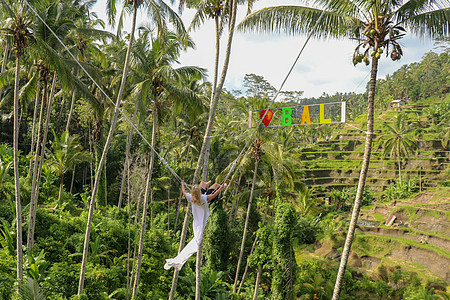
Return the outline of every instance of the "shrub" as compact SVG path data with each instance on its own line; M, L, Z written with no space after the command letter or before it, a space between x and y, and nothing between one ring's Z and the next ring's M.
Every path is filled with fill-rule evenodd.
M408 198L408 197L412 195L413 193L418 191L417 180L417 178L415 178L397 183L391 183L387 189L386 190L383 197L385 201L389 201Z
M14 285L16 277L15 268L16 267L15 260L4 251L0 249L0 299L11 299L14 291Z

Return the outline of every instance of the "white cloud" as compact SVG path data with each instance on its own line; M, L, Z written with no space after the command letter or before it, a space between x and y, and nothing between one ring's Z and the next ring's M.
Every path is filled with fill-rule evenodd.
M325 40L315 40L311 39L286 83L283 90L303 90L306 97L312 96L317 97L324 93L333 94L337 92L364 92L370 68L360 64L355 68L351 60L353 51L356 46L355 41L329 39ZM228 90L241 89L245 74L252 73L262 76L278 89L285 77L307 37L268 34L262 35L236 32L234 37L230 64L225 85ZM208 69L210 75L208 80L212 80L215 50L215 30L213 21L208 21L191 35L196 45L196 49L190 49L180 57L180 64L185 65L197 65ZM401 42L405 56L400 61L394 62L383 56L379 65L379 77L384 78L387 74L391 74L403 65L420 60L422 56L434 47L430 40L415 38L408 36ZM187 27L190 23L195 12L185 8L182 17ZM255 9L257 9L275 4L282 5L272 0L263 0L256 3ZM94 8L101 18L106 20L104 10L105 2L99 2ZM225 50L227 35L221 37L221 60L219 66L221 72ZM246 8L240 6L240 14L238 14L238 22L243 19ZM145 23L146 17L141 15L137 24ZM284 1L284 4L296 4L296 1Z

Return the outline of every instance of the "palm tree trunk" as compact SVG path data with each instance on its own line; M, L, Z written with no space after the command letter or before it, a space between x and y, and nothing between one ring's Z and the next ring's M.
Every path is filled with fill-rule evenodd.
M34 158L33 163L32 165L30 161L30 168L33 164L32 191L34 191L35 183L36 183L37 169L38 165L37 162L39 158L40 149L41 131L42 124L43 120L45 106L47 98L47 83L45 79L44 81L44 85L42 91L42 98L39 117L37 132L36 148L34 151Z
M214 96L211 100L210 107L209 116L205 134L196 169L194 176L194 183L199 179L199 173L201 169L202 163L206 158L207 153L209 150L211 142L211 133L219 98L225 81L230 59L231 51L232 40L233 40L236 18L237 0L232 0L232 8L230 16L229 31L225 56L223 67L220 80L216 89L215 88ZM207 160L204 165L208 164Z
M2 64L1 73L5 73L4 72L6 68L7 61L9 54L9 46L8 39L6 39L6 43L4 49L3 61ZM2 95L3 91L3 88L0 88L0 100Z
M141 224L140 240L139 244L137 264L136 269L132 297L133 299L136 298L138 285L143 252L147 214L148 205L150 193L153 200L153 191L151 186L151 182L154 165L154 153L155 152L151 151L150 158L150 163L148 175L147 177L146 188L142 219ZM152 139L151 143L154 150L156 143L156 136L158 121L158 116L157 105L156 103L157 99L154 99L153 104L153 118Z
M193 181L194 183L198 181L200 173L202 169L202 163L206 157L206 152L209 151L212 128L219 97L226 77L231 52L231 48L236 20L236 16L237 0L232 0L232 6L233 8L230 15L229 32L226 51L224 63L220 81L213 98L211 101L208 121L206 130L195 173ZM187 206L180 242L179 253L185 244L185 242L187 229L186 228L189 222L190 205ZM175 269L171 289L169 296L169 300L173 300L178 280L178 275L179 271ZM207 165L207 160L204 164Z
M243 237L242 237L240 253L238 262L236 272L235 278L233 286L233 293L237 292L236 291L236 287L239 276L240 265L241 265L243 257L244 251L245 242L248 228L248 224L250 216L251 206L253 198L254 189L256 180L258 164L259 164L259 160L257 158L255 161L255 165L253 177L252 186L249 200L246 217L244 228Z
M120 103L124 90L127 77L130 57L136 23L137 6L134 5L133 17L129 43L126 56L121 83L115 106L114 115L111 124L111 126L97 170L96 173L95 180L92 191L91 202L90 204L85 236L82 261L77 295L83 294L85 273L87 261L87 257L93 216L93 212L97 193L104 164L106 160L106 156L109 149L116 126Z
M365 146L363 163L361 169L358 186L351 218L347 235L335 284L332 300L338 300L341 289L343 277L344 275L354 236L356 225L359 215L362 197L365 185L370 159L372 146L374 122L374 100L378 63L378 59L374 56L372 59L372 65L369 89L368 98L367 127L367 132Z
M255 286L254 294L252 300L257 300L259 291L259 284L262 271L262 267L260 266L258 266L257 275L256 279Z
M400 155L398 159L398 164L399 178L399 184L401 184L401 164Z
M63 189L64 175L61 175L60 180L59 192L58 201L58 206L61 202L62 191Z
M36 87L36 91L35 104L33 115L32 131L31 138L31 143L30 154L33 154L35 145L36 122L37 113L39 100L40 96L40 80L38 79ZM33 167L33 160L30 160L29 173L30 176ZM0 94L1 96L1 91Z
M138 229L137 231L140 209L141 201L141 197L144 192L145 191L141 191L140 193L139 191L137 198L138 200L136 205L136 209L134 221L134 225L135 233L134 237L133 254L133 264L131 272L131 274L129 282L127 282L128 287L127 288L127 299L129 299L131 293L131 289L132 281L133 280L136 269L136 265L134 262L136 261L137 241ZM147 164L146 160L145 159L145 164ZM129 203L129 199L128 197L128 201Z
M75 106L76 95L77 91L75 87L72 93L71 105L70 108L66 125L65 131L69 133L69 129L71 120L73 114L74 104ZM79 72L77 69L77 73L76 75L77 77L79 76Z
M74 166L74 168L72 172L72 176L71 181L69 193L73 193L72 192L74 181L76 170L76 166Z
M189 203L188 203L185 214L182 231L181 233L179 249L178 248L178 253L183 249L185 242L190 216L190 207ZM175 295L176 288L178 280L178 276L179 272L176 268L174 272L171 289L169 295L169 300L173 300Z
M237 292L239 294L246 276L248 270L249 264L249 260L247 260L243 275ZM265 223L265 222L268 210L269 210L270 202L270 198L269 200L266 207L263 219L261 223L261 228ZM255 239L252 245L249 256L251 256L253 253L256 246L257 240L258 242L258 237L255 237ZM258 272L260 271L258 267Z
M127 173L130 166L130 157L129 159L130 154L131 144L134 131L134 127L132 126L131 126L130 130L127 137L127 142L126 146L125 159L124 165L122 173L121 185L120 188L118 204L118 209L120 210L122 202L123 196L123 191L125 186L125 182L127 177ZM135 108L133 116L132 123L134 125L136 121L137 109L137 104L135 104Z
M182 198L183 196L181 191L180 189L179 200L176 209L176 215L174 227L174 232L175 234L176 230L178 223L179 216ZM187 152L185 160L185 169L187 166L191 144L192 135L191 133L187 142Z
M48 131L50 118L51 114L51 105L53 100L56 83L57 74L55 73L53 78L52 85L48 102L47 106L47 110L45 126L43 136L40 147L40 151L39 164L36 159L34 169L37 174L33 174L33 180L35 183L32 187L30 203L30 207L28 227L27 246L30 249L32 249L34 243L34 239L35 223L38 198L39 190L40 180L42 169L43 162L45 154L45 147L47 140Z
M17 279L19 283L22 283L23 274L22 263L22 224L21 201L20 194L19 171L19 154L18 150L19 128L18 116L19 112L19 92L20 70L21 55L17 52L16 57L15 86L14 91L14 128L13 143L14 159L13 157L14 165L14 173L15 191L16 213L16 234L17 246L16 244L17 252ZM17 288L17 294L19 291Z
M214 67L214 71L213 84L211 92L211 100L210 115L212 109L214 109L214 114L217 106L213 108L212 104L215 98L217 91L217 87L218 69L219 65L220 45L220 35L219 18L217 15L214 19L215 23L216 41L216 48ZM211 138L208 136L205 140L207 143L206 147L206 151L204 157L203 173L202 177L206 179L207 178L208 166L210 150Z

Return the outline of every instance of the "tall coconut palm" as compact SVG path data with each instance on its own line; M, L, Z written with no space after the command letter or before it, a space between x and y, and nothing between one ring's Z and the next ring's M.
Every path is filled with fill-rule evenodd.
M373 137L375 88L378 68L378 62L383 51L394 60L400 59L403 53L398 40L404 36L405 28L422 36L435 37L449 34L450 28L450 11L447 0L417 1L388 1L382 0L374 1L370 0L358 1L319 0L316 7L296 6L283 6L266 8L256 12L247 17L239 26L242 30L251 30L265 32L277 32L286 31L290 33L309 33L319 19L320 20L314 36L318 37L355 38L358 42L353 57L354 65L363 61L367 65L371 64L371 71L368 95L367 130L364 155L354 207L333 294L333 299L337 299L340 293L342 281L355 231L356 222L358 217L370 159ZM327 12L322 10L328 4ZM323 11L323 19L319 18Z
M171 66L178 58L182 49L184 48L183 44L187 41L189 46L193 46L192 42L186 38L186 36L168 32L164 35L151 39L147 30L143 35L137 42L134 50L134 56L136 63L133 67L133 75L138 81L135 85L133 91L133 95L136 100L136 105L143 103L151 99L153 104L152 109L153 124L151 145L155 149L156 141L156 136L159 120L163 114L165 108L169 107L175 102L181 103L185 107L187 111L194 111L202 108L201 100L194 92L178 83L187 77L201 78L205 76L205 70L198 67L185 66L178 68L174 68ZM152 150L151 154L147 185L144 203L144 216L142 217L141 232L133 291L133 297L136 297L137 290L142 257L145 228L145 221L150 193L150 182L154 164L154 154Z
M93 28L96 26L104 26L104 23L100 20L87 17L83 12L84 6L76 7L77 9L76 19L73 24L73 27L68 34L71 41L75 46L77 58L81 63L86 62L87 57L87 52L90 51L100 52L100 51L93 42L100 39L113 38L112 34L108 32ZM69 132L70 124L72 117L76 98L77 100L77 90L76 87L72 90L72 97L66 124L65 131ZM79 76L80 71L77 67L75 77Z
M408 156L418 148L418 144L413 140L415 138L410 134L414 129L406 123L404 114L398 113L394 118L392 125L386 122L385 121L385 126L388 131L382 138L384 140L383 145L383 154L386 158L389 156L397 160L399 176L399 183L401 183L401 163L402 159Z
M105 143L103 152L96 171L94 184L92 190L91 201L89 205L89 210L84 243L82 261L79 281L78 290L78 295L82 295L84 288L84 282L87 260L88 249L89 247L90 235L94 210L97 193L100 182L102 171L106 160L106 156L110 146L115 129L116 124L119 111L120 102L123 94L128 73L128 69L131 51L136 23L136 16L139 5L138 3L133 3L133 17L130 37L125 60L121 83L117 97L114 113L109 133Z
M32 37L30 26L32 21L28 18L26 6L22 1L15 2L13 1L2 1L0 7L10 19L7 25L3 30L9 38L12 38L13 50L15 54L16 58L15 83L14 88L14 118L13 151L14 178L15 186L16 218L16 239L17 243L16 247L17 255L17 279L20 284L22 281L23 274L22 263L22 218L19 177L19 155L18 150L19 128L19 88L20 74L21 58L25 53L27 45Z
M219 83L215 86L218 74L216 67L214 78L208 121L201 150L199 156L196 169L194 175L193 182L197 182L200 177L200 173L203 168L203 179L206 181L208 160L211 141L211 134L219 97L226 77L229 63L236 19L237 6L238 0L230 0L225 4L221 4L221 1L203 1L199 2L207 5L202 6L196 3L196 5L205 9L212 9L211 14L220 15L224 7L228 7L229 2L229 15L225 16L229 18L229 32L223 67ZM190 212L190 206L186 211L180 240L179 251L184 247L187 230L187 225L189 224ZM174 298L177 284L179 271L175 269L171 289L169 296L170 300ZM196 270L197 275L196 280L196 299L199 299L200 283L200 265L198 264ZM218 66L218 57L219 51L218 44L216 44L216 59L215 65ZM203 19L199 18L202 22L206 16L206 10L202 13ZM202 251L197 251L197 261L199 261L199 257ZM179 1L181 2L180 6L182 7L185 1ZM216 37L218 36L219 32L216 32ZM216 27L217 31L220 27Z
M60 185L59 190L58 203L61 203L61 198L65 174L70 171L74 169L77 164L90 160L91 157L89 152L83 150L83 148L80 143L80 137L77 135L71 135L66 131L59 137L54 132L54 140L52 144L52 151L47 153L47 160L50 165L52 171L58 175Z
M163 1L160 0L152 1L132 0L130 1L124 1L124 9L121 15L118 28L120 33L123 23L124 11L132 11L132 23L128 46L122 74L121 82L115 105L115 108L109 133L105 143L104 149L97 168L91 199L86 229L81 268L78 291L78 295L83 294L85 272L90 236L94 206L100 181L102 171L106 160L106 156L110 146L115 129L119 112L119 108L124 92L128 74L129 64L136 26L137 10L143 6L147 9L157 27L158 33L165 33L168 19L177 30L185 30L181 20L175 12ZM107 1L107 12L110 24L114 24L116 13L116 1Z
M169 18L173 24L175 29L180 33L185 32L184 26L181 20L175 12L161 0L150 1L135 0L131 1L124 1L123 9L120 14L117 29L117 35L121 37L125 12L129 11L132 7L134 24L135 24L136 16L138 8L145 7L157 26L158 35L160 36L164 35L167 30L167 26L166 22ZM126 171L129 167L129 151L134 129L135 117L136 113L135 112L130 130L127 137L127 141L126 152L119 197L118 207L120 208L122 202L123 192L126 176ZM116 6L117 0L107 1L107 8L108 22L114 26L117 13ZM130 35L130 44L134 43L133 42ZM134 32L135 27L131 28Z
M73 25L72 21L77 12L73 7L66 3L55 2L43 7L38 13L43 22L39 19L34 23L34 35L36 39L36 43L32 50L34 56L42 59L38 67L40 71L40 77L44 77L43 100L41 107L41 114L39 118L38 132L38 136L33 169L32 186L28 227L27 246L33 248L34 238L35 221L41 174L44 158L45 144L46 146L50 121L52 104L55 94L57 83L66 89L71 89L75 84L89 100L93 98L81 82L72 76L66 59L61 55L63 47L53 35L47 26L57 33L59 39L65 41L70 29ZM47 106L46 117L42 139L40 139L40 125L43 119L43 110L44 102ZM53 76L50 93L47 96L46 89L46 82L48 74Z

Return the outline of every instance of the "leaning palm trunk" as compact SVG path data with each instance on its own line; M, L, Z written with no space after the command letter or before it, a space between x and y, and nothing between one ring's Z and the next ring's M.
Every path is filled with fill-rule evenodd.
M214 67L214 73L212 89L211 94L211 100L210 115L211 117L211 112L216 110L218 98L214 97L217 93L217 83L219 63L220 49L220 28L219 19L217 15L214 19L215 23L216 35L216 48ZM208 166L210 150L211 139L208 135L208 137L203 143L207 142L206 147L205 146L206 151L204 156L203 173L202 178L207 179ZM213 102L215 98L216 100L216 105L213 109Z
M38 166L37 162L39 158L40 149L41 131L44 113L46 99L47 99L46 95L47 91L47 83L45 79L44 82L44 86L42 90L42 98L39 117L37 132L36 148L34 151L33 174L32 172L32 191L34 191L35 183L36 185L37 170ZM30 163L30 168L31 166L31 161ZM27 244L29 246L28 241Z
M258 266L257 275L256 279L255 286L254 294L252 300L257 300L259 291L259 287L260 279L262 271L262 266Z
M153 192L151 189L151 182L154 165L154 151L151 151L150 160L150 164L147 178L145 196L144 201L143 214L141 224L140 238L135 276L133 288L132 299L136 298L140 272L142 259L145 234L146 221L147 217L147 212L150 193L153 200ZM158 122L158 114L156 102L158 100L154 99L153 104L153 118L152 139L151 143L152 149L155 149L156 139L157 126Z
M19 173L18 143L19 135L19 121L18 123L19 115L19 92L20 70L20 65L21 57L19 53L17 53L16 58L15 84L14 93L14 128L13 143L14 159L13 157L14 165L14 173L15 191L16 213L16 219L17 261L17 279L19 283L22 283L23 272L22 265L22 225L21 202L20 194Z
M82 261L79 282L78 291L77 295L83 294L85 273L86 269L87 259L93 215L96 197L101 177L103 167L105 163L108 150L111 143L118 117L120 103L124 90L127 77L132 44L133 42L136 21L137 7L134 5L133 17L129 43L126 56L121 83L115 106L114 115L111 124L111 126L98 167L96 173L91 197L91 201L89 206L89 210L84 243Z
M51 105L53 100L54 92L56 84L56 72L53 78L52 85L48 102L47 107L47 112L45 126L42 141L41 141L39 162L35 161L34 165L34 169L37 174L33 174L33 181L31 194L30 207L27 242L27 248L32 249L34 242L34 236L37 206L39 190L40 180L45 152L45 146L47 139L49 124L51 113Z
M231 47L233 38L236 19L237 0L232 0L232 9L230 17L229 33L224 63L222 71L221 78L213 98L211 101L208 122L203 142L193 180L194 183L198 181L200 176L200 172L202 169L202 163L206 157L206 151L209 151L212 128L219 97L221 93L223 85L224 84L228 68L231 52ZM190 206L188 205L185 215L182 232L181 232L179 253L184 246L186 238L187 226L189 224L190 214ZM169 300L174 299L178 278L179 271L175 269L171 289L169 296ZM206 161L205 165L207 165Z
M360 210L361 202L366 180L370 159L372 146L374 122L374 100L378 63L378 59L374 56L372 59L372 65L369 89L368 100L367 125L367 131L364 154L363 163L361 169L357 191L349 227L343 251L337 276L332 299L337 300L341 290L343 278L354 237L356 225Z
M252 203L255 184L256 180L257 172L259 161L257 158L255 161L255 165L252 184L248 206L247 211L244 228L243 235L241 243L240 255L239 256L236 272L235 278L233 286L233 293L237 292L236 291L237 282L239 277L240 266L242 262L246 237L248 228L248 224L250 216L251 207Z
M219 98L225 81L228 69L231 52L231 47L233 38L236 19L237 0L232 0L232 8L230 16L229 34L227 44L224 63L222 71L220 80L213 94L213 98L211 99L209 115L208 121L204 138L198 161L196 170L194 176L194 183L199 179L199 174L203 161L205 166L209 163L206 161L207 153L210 149L211 141L211 134L214 120Z
M30 154L34 153L35 142L36 126L36 122L38 106L39 101L40 97L40 80L38 80L36 86L36 91L35 104L33 114L32 132L31 137L31 143ZM33 167L33 163L34 163L32 159L30 159L29 171L28 174L31 175L31 171ZM1 96L1 91L0 94Z
M137 104L135 104L135 108L133 116L132 123L130 130L127 137L127 142L126 146L125 159L124 166L122 171L122 175L118 204L118 209L120 210L122 202L123 196L123 192L125 185L125 183L130 165L130 152L133 134L134 132L134 125L136 121L137 109L138 108Z
M134 227L135 231L134 240L132 261L135 262L136 255L137 249L137 243L138 229L137 231L138 226L138 222L140 215L139 216L142 194L146 191L141 191L138 195L137 197L138 201L136 205L136 209L134 219ZM130 296L131 292L131 289L132 281L134 277L136 269L136 264L133 263L131 274L129 281L127 281L127 295L126 299L128 300ZM144 163L146 166L147 162L146 158ZM127 186L130 186L129 182ZM129 197L128 199L128 204L129 202Z
M70 108L66 125L65 131L68 133L69 133L70 122L71 122L72 117L75 103L77 91L76 88L74 88L72 94L71 104ZM76 77L80 76L79 75L79 70L77 70Z

